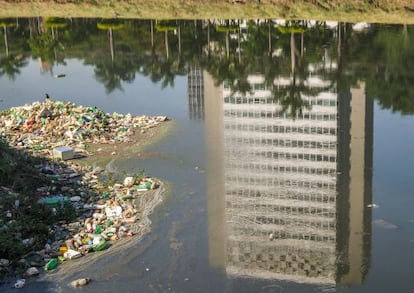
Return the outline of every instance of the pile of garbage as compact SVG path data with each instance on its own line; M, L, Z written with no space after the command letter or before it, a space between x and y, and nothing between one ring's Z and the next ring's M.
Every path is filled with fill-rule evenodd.
M18 288L25 286L25 278L37 275L42 271L54 270L63 262L79 258L91 253L106 250L116 242L123 239L127 240L136 235L142 235L148 231L150 223L148 216L156 205L161 201L162 183L154 178L140 174L114 179L114 174L99 167L86 166L78 162L65 160L73 158L74 149L85 148L89 144L109 144L133 142L136 138L136 131L142 132L168 119L164 116L134 116L130 114L106 113L95 107L83 107L70 102L53 101L48 99L42 102L36 102L19 107L14 107L0 112L0 135L13 147L36 157L58 157L63 160L46 160L36 166L41 176L45 176L51 183L39 187L30 194L23 195L54 212L68 205L75 209L77 217L75 221L62 220L49 229L50 236L47 242L40 247L35 234L32 238L20 239L25 247L34 250L19 259L0 258L0 273L10 271L13 263L19 266L19 278L13 287ZM7 229L7 225L14 225L23 203L16 199L12 205L0 205L2 229ZM10 188L0 185L0 190L16 198L20 196Z
M150 222L147 216L151 213L152 209L161 201L161 182L151 177L140 174L132 176L126 176L120 183L108 182L108 172L99 167L86 167L75 163L69 164L57 161L52 161L36 166L40 172L52 180L52 184L38 187L32 194L39 204L45 205L54 211L68 203L77 210L78 217L72 222L63 220L51 227L49 239L42 249L34 251L18 261L20 267L24 267L23 278L38 275L42 270L49 271L56 269L61 263L82 257L90 253L106 250L116 242L123 239L127 240L137 235L141 236L148 231ZM19 205L15 205L9 211L9 222L13 223L13 215L18 214ZM5 268L10 264L11 260L0 259L0 268ZM18 279L15 285L16 289L24 286L24 279ZM22 239L23 242L27 242L28 247L34 244L34 239Z
M53 148L60 146L65 146L81 148L85 148L87 144L107 144L131 142L134 134L137 129L141 130L153 127L168 119L164 116L133 116L130 114L106 113L96 107L86 107L77 105L71 102L54 101L49 98L42 102L38 101L18 107L13 107L0 113L0 132L11 145L19 149L25 149L32 153L48 155L52 155Z
M108 248L110 243L126 237L131 237L137 233L140 226L139 222L143 216L143 212L146 207L139 204L139 200L143 195L144 192L159 188L159 183L154 178L148 177L139 178L135 176L129 176L125 178L123 183L117 183L112 186L101 188L100 192L93 194L79 193L84 196L75 195L67 196L61 194L39 198L39 202L51 206L69 202L84 213L79 220L71 223L62 223L57 230L63 230L69 233L65 239L56 239L46 247L42 252L47 259L47 255L52 258L52 265L46 263L45 270L54 269L53 260L55 257L60 261L79 258L89 253L104 250ZM83 184L95 185L94 191L99 190L99 184L98 175L101 171L98 167L93 170L85 174L82 178ZM80 173L74 172L68 176L73 178Z

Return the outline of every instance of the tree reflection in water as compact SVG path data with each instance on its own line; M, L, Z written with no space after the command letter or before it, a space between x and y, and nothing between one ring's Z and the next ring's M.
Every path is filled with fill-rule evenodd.
M104 85L107 93L122 89L122 82L133 82L137 74L147 76L155 83L160 82L162 87L174 86L175 77L187 74L188 68L196 66L208 72L218 84L227 83L230 87L233 95L250 96L253 88L248 76L259 75L264 78L262 86L272 90L273 98L281 104L278 113L294 118L310 108L313 96L338 84L344 91L359 80L365 81L368 95L378 100L382 106L406 114L414 112L413 84L414 72L408 67L414 57L414 29L407 25L394 25L384 26L372 24L362 31L354 30L352 24L338 23L333 27L328 26L327 22L259 20L255 21L235 20L139 20L116 19L102 20L92 19L20 18L0 20L3 35L4 53L0 58L1 74L13 79L27 63L28 56L38 57L43 69L52 72L54 64L62 64L69 58L83 59L84 63L95 67L96 80ZM316 77L325 82L317 86L309 81ZM289 84L276 84L282 80L290 80ZM106 31L106 35L100 34L100 30Z

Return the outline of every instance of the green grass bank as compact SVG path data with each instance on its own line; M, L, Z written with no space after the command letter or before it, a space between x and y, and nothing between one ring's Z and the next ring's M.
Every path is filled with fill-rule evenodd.
M42 16L65 17L87 17L157 19L206 19L210 18L231 19L254 19L258 18L331 20L349 22L366 22L414 24L414 4L412 0L348 0L344 1L336 0L300 0L296 1L278 0L211 0L207 1L197 0L154 0L150 1L140 0L123 0L119 1L109 0L33 0L0 0L0 17L31 17Z

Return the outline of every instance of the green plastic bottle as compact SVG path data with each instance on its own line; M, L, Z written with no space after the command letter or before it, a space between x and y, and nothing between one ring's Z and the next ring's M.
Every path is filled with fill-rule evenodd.
M92 247L92 250L95 251L95 252L104 250L108 248L108 244L105 239L102 238L99 242L99 243Z
M99 234L103 232L104 231L104 227L100 225L97 225L95 229L94 234Z
M52 270L56 268L58 264L58 260L55 258L52 259L48 262L46 263L45 268L46 271Z

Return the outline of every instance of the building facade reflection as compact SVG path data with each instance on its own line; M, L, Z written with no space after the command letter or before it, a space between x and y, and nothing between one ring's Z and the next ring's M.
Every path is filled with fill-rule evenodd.
M192 120L204 120L204 91L203 72L201 68L194 66L190 66L188 70L187 78L188 80L187 84L188 100L188 104L189 118Z
M362 283L368 271L369 263L371 214L367 206L371 201L372 137L372 101L366 98L363 83L356 88L341 93L321 91L316 97L302 97L309 107L304 108L293 118L287 116L278 102L271 98L273 89L265 87L261 76L249 76L249 82L254 90L248 95L231 94L230 89L224 85L216 88L209 74L204 73L205 92L206 138L208 142L207 167L210 261L211 265L225 268L229 275L321 284L347 283L354 284ZM310 87L320 87L322 81L310 77L305 83ZM289 84L289 80L277 80L273 86L283 87Z

